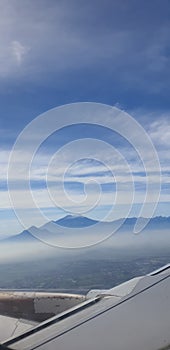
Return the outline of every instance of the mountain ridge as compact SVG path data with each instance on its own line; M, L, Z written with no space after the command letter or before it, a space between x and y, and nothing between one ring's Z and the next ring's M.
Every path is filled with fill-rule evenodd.
M8 242L12 243L13 242L19 243L20 242L24 243L35 242L39 240L30 232L36 230L45 231L48 235L48 228L51 223L55 224L59 226L64 229L64 228L83 228L95 225L101 223L104 225L113 225L113 226L117 224L122 223L121 227L118 229L120 232L129 231L133 229L138 219L142 220L146 220L146 218L138 218L134 217L130 218L124 218L120 219L110 222L102 221L104 222L97 221L81 215L77 216L73 215L67 215L62 218L55 221L50 221L42 226L38 228L33 226L17 234L4 239L4 238L0 240L1 243ZM150 231L161 229L163 224L163 229L170 229L170 216L166 217L160 216L155 217L151 218L147 225L145 229L152 230Z

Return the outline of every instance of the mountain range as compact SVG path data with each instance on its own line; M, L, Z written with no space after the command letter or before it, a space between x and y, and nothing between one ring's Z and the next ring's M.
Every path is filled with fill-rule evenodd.
M68 228L72 229L70 235L74 232L81 232L77 229L86 228L92 228L96 225L100 223L100 222L83 216L78 216L68 215L56 221L52 221L47 223L39 228L33 226L28 229L20 233L2 240L1 239L1 243L5 242L8 243L16 242L17 243L21 242L22 243L34 242L38 241L38 235L45 238L52 233L53 228L53 235L55 232L55 224L57 228L60 227L60 235L65 233L64 228ZM111 222L102 222L101 224L103 228L114 227L119 226L121 227L117 230L121 233L126 232L133 232L134 227L137 220L134 216L133 218L121 219ZM157 217L151 218L144 230L145 231L155 231L170 230L170 217L164 217L161 216ZM141 222L146 218L140 218ZM78 230L73 231L74 228ZM66 231L68 235L68 230L66 230Z

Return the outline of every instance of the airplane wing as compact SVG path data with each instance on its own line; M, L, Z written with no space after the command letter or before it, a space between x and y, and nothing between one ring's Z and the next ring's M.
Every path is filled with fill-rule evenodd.
M37 324L27 325L30 328L25 329L17 335L14 334L11 338L1 342L1 349L31 350L35 349L42 350L79 350L140 350L170 350L170 264L148 275L138 277L111 289L105 290L92 290L81 300L71 307Z

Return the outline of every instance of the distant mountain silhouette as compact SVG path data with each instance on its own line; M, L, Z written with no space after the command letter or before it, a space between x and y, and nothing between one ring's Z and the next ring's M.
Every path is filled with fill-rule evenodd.
M68 215L56 221L53 222L63 227L77 228L86 227L94 225L98 223L99 222L86 217L80 216L78 216Z
M147 225L144 229L145 230L157 230L166 229L170 229L170 217L166 217L158 216L150 219ZM129 218L125 219L125 220L121 228L121 229L126 230L130 229L135 226L135 225L138 219L139 220L142 222L145 222L146 220L147 219L140 217L142 218L137 218L133 217L135 218Z
M32 235L30 231L28 230L24 230L24 231L18 234L14 235L2 240L1 242L6 243L32 243L38 241L38 239Z
M44 232L44 237L50 234L50 229L48 232L49 224L53 223L63 227L63 234L64 232L64 227L77 228L83 228L88 227L94 225L95 229L95 224L100 223L87 217L79 216L68 215L56 221L50 222L46 224L39 228L33 227L27 230L25 230L19 234L9 237L5 239L1 240L1 242L12 243L34 243L38 242L38 233ZM170 217L164 217L161 216L157 217L151 218L149 222L143 231L154 231L169 230L170 233ZM120 223L119 232L132 232L136 223L138 219L134 217L134 218L121 219L116 221L110 222L102 222L102 225L106 225L106 227L111 225L115 226ZM141 222L146 218L140 218ZM34 237L34 232L36 233Z

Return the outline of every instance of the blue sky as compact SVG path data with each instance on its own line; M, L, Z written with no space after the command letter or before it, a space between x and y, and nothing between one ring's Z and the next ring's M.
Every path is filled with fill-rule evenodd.
M8 198L7 179L7 164L11 148L17 137L25 126L40 114L54 107L75 102L94 102L115 105L129 113L145 128L152 140L158 153L161 165L162 175L162 188L160 200L155 215L170 215L169 206L170 193L169 186L170 163L169 158L170 134L170 63L169 59L170 51L170 5L168 0L135 1L125 0L114 1L110 0L86 1L76 0L56 1L48 0L26 1L15 0L11 1L0 1L0 160L1 183L0 188L0 205L1 227L0 234L15 233L23 229L14 215ZM121 151L133 171L135 177L136 199L131 215L138 215L139 210L145 190L145 174L140 159L130 145L117 134L112 135L110 131L99 127L84 125L74 127L70 127L51 136L41 147L33 164L31 183L38 205L45 213L49 219L64 215L63 211L52 206L43 192L45 185L45 170L50 158L54 152L65 144L74 140L82 135L86 137L95 137L109 143ZM97 179L101 185L104 195L103 203L95 214L99 217L106 212L112 201L114 184L105 166L96 161L82 160L70 168L66 184L69 193L78 201L84 194L84 187L85 179L93 177ZM116 217L123 217L128 200L128 180L122 180L124 190L120 207L115 209ZM21 203L21 207L28 219L28 224L40 224L26 203ZM18 175L15 181L16 191L24 192L22 185L22 177ZM22 154L23 158L26 151L26 144ZM64 165L64 160L60 165L61 170ZM71 163L72 156L70 151L69 158ZM60 168L58 172L56 176L60 177ZM81 159L81 148L78 154ZM123 177L123 167L122 173L118 176Z

